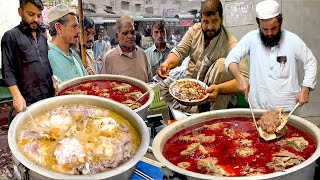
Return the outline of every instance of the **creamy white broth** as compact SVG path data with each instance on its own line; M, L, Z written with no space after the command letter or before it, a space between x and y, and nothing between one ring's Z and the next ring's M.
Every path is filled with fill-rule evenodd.
M73 105L69 105L56 108L46 112L34 118L36 125L35 127L31 121L27 121L18 132L17 143L19 150L30 160L36 164L43 167L56 172L71 174L94 174L114 168L130 159L138 150L140 143L140 139L136 131L129 122L119 115L111 111L93 106Z

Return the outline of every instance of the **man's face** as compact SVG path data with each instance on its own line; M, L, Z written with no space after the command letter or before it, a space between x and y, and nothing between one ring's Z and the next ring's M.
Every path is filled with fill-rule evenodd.
M123 22L122 26L116 34L118 40L120 45L123 47L121 48L126 48L131 49L135 46L135 42L136 38L134 27L132 23L128 21L124 22Z
M219 34L221 29L222 21L221 17L220 17L218 12L216 12L215 15L207 16L203 14L202 13L201 20L201 24L202 30L204 33L205 40L206 39L211 39Z
M98 39L101 43L104 37L103 35L99 35L98 38Z
M70 46L74 45L78 43L79 36L80 34L80 30L78 25L78 21L76 17L73 15L67 14L69 21L64 25L57 23L59 24L58 28L60 28L60 31L61 37L65 42L65 43L70 45Z
M152 27L152 36L154 39L155 43L164 43L165 41L165 29L162 29L162 30L157 27Z
M42 22L42 16L41 11L42 13L41 9L40 9L33 4L29 2L25 5L25 6L18 9L19 14L21 17L23 24L27 27L32 31L35 31L39 26L41 20Z
M93 45L95 32L95 28L89 28L85 30L85 35L86 49L91 49Z
M274 46L278 44L281 38L281 24L278 20L278 18L271 18L273 19L263 20L259 20L260 24L259 25L260 33L260 37L264 45L269 48Z

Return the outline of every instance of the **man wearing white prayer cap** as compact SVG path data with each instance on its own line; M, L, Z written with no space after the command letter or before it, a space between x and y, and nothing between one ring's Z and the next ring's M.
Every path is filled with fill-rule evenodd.
M237 87L244 92L247 98L249 98L253 108L262 109L272 109L283 108L287 112L292 110L296 103L303 105L309 101L309 92L314 89L316 84L317 60L311 51L302 40L295 34L281 28L283 18L280 9L278 2L274 0L265 0L260 2L256 6L256 19L259 29L251 31L244 36L236 46L228 55L225 62L225 68L233 74L237 82ZM238 65L241 59L246 55L250 55L250 74L249 81L240 73ZM304 75L302 78L298 71L301 63L303 66ZM300 78L304 81L299 82Z

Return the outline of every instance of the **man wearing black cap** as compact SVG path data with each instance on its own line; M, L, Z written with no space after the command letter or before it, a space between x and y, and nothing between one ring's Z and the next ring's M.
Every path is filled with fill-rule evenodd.
M42 14L43 6L41 0L20 0L20 6L18 10L22 20L21 24L6 32L3 37L1 42L2 62L2 76L13 98L13 106L18 112L22 111L26 106L42 99L54 96L55 92L54 86L56 87L54 83L53 74L48 58L48 45L46 39L39 29L39 26Z
M269 109L284 108L285 111L291 111L298 101L301 106L309 101L309 94L310 90L314 89L316 84L317 62L315 57L311 51L301 39L295 34L281 28L282 22L282 16L278 2L271 0L265 0L256 5L257 22L259 26L259 30L254 30L246 34L237 45L229 54L225 62L225 66L235 77L239 89L242 90L251 101L252 107L260 109ZM250 76L249 81L243 77L239 71L238 64L241 58L250 54ZM299 77L298 68L299 70L299 63L303 64L304 73L304 77ZM300 85L299 79L304 79Z

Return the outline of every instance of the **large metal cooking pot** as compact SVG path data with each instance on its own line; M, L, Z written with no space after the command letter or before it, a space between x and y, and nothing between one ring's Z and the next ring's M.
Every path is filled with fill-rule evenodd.
M120 115L128 121L136 130L141 140L141 144L136 154L131 159L115 168L111 170L91 175L71 175L54 172L36 165L27 159L19 150L17 146L17 133L21 126L23 126L30 117L28 113L19 113L14 119L10 126L8 134L8 140L10 149L11 149L15 166L15 171L21 171L17 173L18 177L20 173L23 177L24 165L28 170L27 175L31 179L107 179L105 178L118 180L121 179L128 179L132 174L137 163L145 154L148 148L150 139L149 133L146 124L139 115L126 106L112 100L100 97L85 95L69 95L65 96L60 96L46 99L33 104L27 108L29 113L34 117L36 117L43 112L62 105L77 104L88 105L92 105L110 110Z
M193 172L185 170L176 166L168 161L162 154L165 143L175 134L181 130L199 123L209 121L215 119L227 118L236 117L245 117L252 118L251 113L249 109L229 109L225 110L220 110L202 113L200 114L194 115L182 120L180 120L168 126L158 133L153 142L153 152L155 156L162 164L166 170L171 170L178 173L186 176L186 179L202 179L241 180L271 179L304 180L313 180L314 178L316 164L316 160L320 155L320 129L305 119L292 115L288 123L293 126L297 128L305 133L313 139L317 145L317 148L314 154L308 159L300 164L293 167L280 172L278 172L262 175L243 177L224 177L212 176ZM254 110L255 115L259 117L265 112L265 110Z
M145 92L151 89L146 83L140 80L126 76L117 75L101 74L99 75L94 75L84 76L77 78L72 79L68 81L64 82L60 85L59 86L59 91L57 92L61 92L64 89L70 86L80 83L88 81L97 80L116 80L122 82L128 83L136 86L140 88ZM149 96L148 100L145 104L138 108L133 111L137 112L145 121L147 118L147 113L149 105L152 103L154 96L154 91L149 91Z

